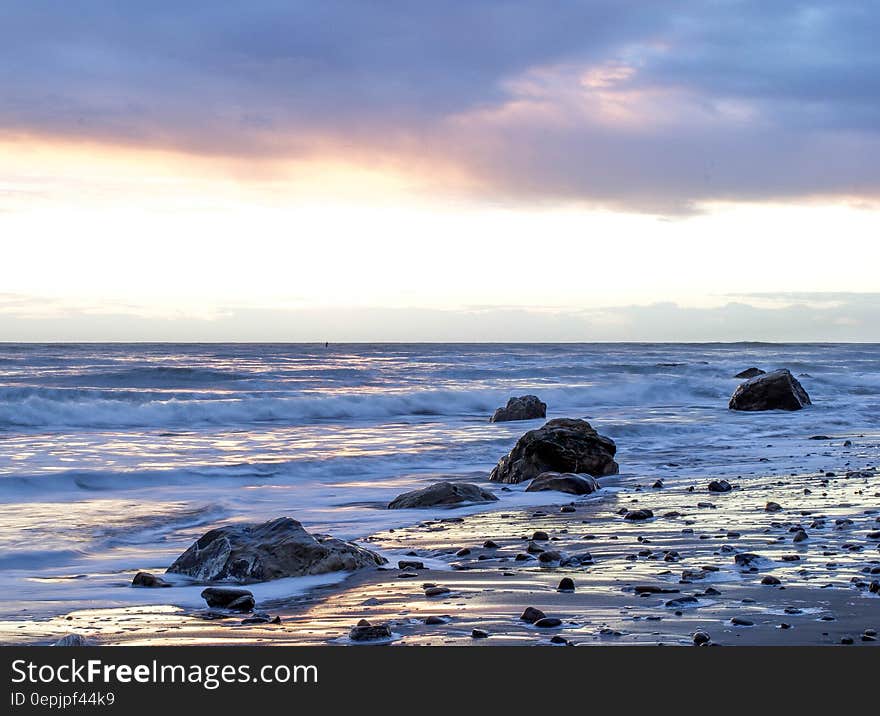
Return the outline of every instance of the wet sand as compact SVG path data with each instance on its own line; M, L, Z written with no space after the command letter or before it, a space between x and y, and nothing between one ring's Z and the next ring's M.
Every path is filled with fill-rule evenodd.
M868 466L850 472L745 478L728 493L709 493L706 482L671 481L662 488L625 479L582 501L560 493L559 505L539 511L491 512L457 518L455 509L425 510L426 520L409 528L379 532L364 541L390 558L388 567L355 574L341 584L318 589L303 597L259 603L256 609L280 617L282 623L241 625L242 616L167 606L88 610L40 621L16 620L0 622L2 643L50 643L68 633L79 633L97 645L180 644L347 644L350 629L361 619L391 626L394 645L548 645L555 642L577 645L692 644L695 631L708 634L712 644L731 645L874 645L880 626L880 595L869 590L880 578L880 475ZM537 628L519 618L529 605L562 622L557 628ZM530 550L558 551L564 562L539 563L535 553L521 559ZM621 510L652 509L655 518L643 521L624 520ZM398 560L423 560L430 569L397 569ZM451 591L435 597L425 597L425 584L437 584ZM565 576L574 581L574 593L556 591ZM750 565L737 565L736 554L759 555ZM667 593L637 594L635 587L657 587ZM564 565L566 556L590 556L581 563ZM530 540L536 531L546 531L548 540ZM781 511L766 511L768 502L779 503ZM489 637L474 639L473 629L483 630ZM779 579L779 585L761 584L766 577ZM439 624L424 624L428 617L442 617ZM794 541L799 529L806 531L806 540ZM483 547L488 539L498 546Z

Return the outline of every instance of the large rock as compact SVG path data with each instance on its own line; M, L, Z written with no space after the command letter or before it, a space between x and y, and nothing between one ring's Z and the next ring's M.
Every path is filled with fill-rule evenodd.
M580 475L571 473L546 472L541 474L532 481L527 488L526 492L545 491L551 490L578 495L591 494L600 488L595 478L589 475Z
M800 410L811 403L810 397L795 377L786 369L781 369L751 379L738 386L729 403L729 409L743 411L785 410L790 411Z
M422 489L408 492L400 495L388 505L388 509L421 508L457 504L467 502L490 502L498 499L493 493L474 484L466 483L439 482Z
M288 518L280 518L261 524L236 524L209 531L190 547L166 571L186 575L202 582L231 581L242 583L257 582L289 577L347 571L384 564L387 560L375 553L360 546L324 535L313 535L307 532L298 521Z
M506 406L497 409L489 421L493 423L498 422L523 420L538 419L546 418L546 404L540 400L537 396L531 395L510 398Z
M503 457L492 471L489 479L496 482L515 483L533 479L545 472L570 473L583 473L597 477L618 473L618 465L613 459L616 452L616 444L610 439L600 435L585 420L562 418L549 421L540 428L528 432L520 438L509 454Z

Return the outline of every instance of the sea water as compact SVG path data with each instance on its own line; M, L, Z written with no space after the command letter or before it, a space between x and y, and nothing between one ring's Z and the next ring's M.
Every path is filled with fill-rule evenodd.
M841 468L815 435L854 442L847 459L855 469L876 463L880 399L880 351L876 345L807 344L389 344L281 345L67 344L45 345L0 344L0 594L0 616L6 620L61 613L77 608L162 601L198 605L198 589L149 590L129 588L134 570L161 571L203 531L227 522L293 516L308 529L356 539L387 528L437 516L437 511L386 510L387 503L400 493L443 479L466 479L494 489L500 502L460 510L455 514L552 503L564 498L554 493L524 493L524 484L505 491L484 483L490 470L521 434L542 424L543 420L490 424L487 418L511 396L534 393L548 404L548 417L580 417L617 442L622 478L695 482L721 476L742 481L754 476ZM801 412L735 413L726 408L739 370L790 368L810 394L815 405ZM258 586L270 596L285 596L337 577Z

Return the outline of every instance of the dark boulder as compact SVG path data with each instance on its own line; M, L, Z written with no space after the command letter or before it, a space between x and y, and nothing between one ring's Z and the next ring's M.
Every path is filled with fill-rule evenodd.
M781 369L746 381L737 388L730 400L729 409L740 411L755 411L778 410L796 411L812 404L809 396L796 378L786 369Z
M630 521L641 521L651 519L654 517L653 511L649 509L639 509L635 510L628 510L624 515L624 519Z
M153 588L164 588L171 587L172 585L160 577L158 577L150 573L142 571L137 573L133 579L132 586L136 587Z
M538 419L546 418L546 404L540 400L537 396L531 395L510 398L506 406L497 409L490 419L491 423L510 421Z
M709 483L708 488L709 491L718 493L727 492L731 491L732 487L728 481L723 479L721 480L714 480Z
M618 465L613 459L616 452L616 444L610 439L600 435L585 420L562 418L549 421L542 427L528 432L521 437L507 456L503 456L490 475L490 481L506 483L518 483L533 479L546 472L569 473L582 473L597 477L618 473Z
M241 612L251 612L256 604L252 593L248 590L235 588L217 587L209 587L201 592L201 596L206 602L209 607L216 608L223 608Z
M755 367L751 367L733 376L738 379L751 379L767 373L762 370Z
M527 607L519 618L528 623L534 623L546 617L544 612L534 607Z
M298 521L288 518L281 518L261 524L234 524L209 531L181 555L168 569L168 573L180 573L202 582L231 581L242 583L265 581L287 577L321 574L338 571L350 571L384 564L387 560L375 553L360 546L324 535L313 535L307 532Z
M357 625L350 630L349 637L351 641L359 642L385 640L392 638L392 633L390 628L387 624L373 625L366 620L362 619Z
M596 479L589 475L580 475L572 473L545 472L537 476L526 489L527 492L546 491L556 491L578 495L590 494L596 491L600 486Z
M464 503L492 502L498 499L493 493L474 484L468 483L439 482L418 490L411 491L400 495L388 505L389 509L423 508Z
M711 641L711 637L708 633L700 631L696 631L692 636L692 638L694 645L699 646L705 645Z
M534 622L534 626L538 628L556 628L561 626L562 622L559 618L551 617L544 617Z

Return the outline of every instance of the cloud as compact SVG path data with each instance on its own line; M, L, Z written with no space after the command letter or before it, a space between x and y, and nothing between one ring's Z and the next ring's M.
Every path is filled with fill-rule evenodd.
M573 202L669 213L692 211L704 202L831 197L873 201L880 193L880 55L874 50L880 16L862 2L676 2L476 0L444 3L412 3L401 0L297 2L277 0L126 3L7 0L0 14L0 135L76 139L234 157L258 163L331 154L365 164L393 163L427 173L433 165L454 165L437 182L467 177L467 190L490 200Z
M765 305L766 295L755 305L746 297L712 308L687 307L672 303L619 306L583 310L511 307L474 307L455 310L373 307L288 309L223 307L197 314L161 314L134 306L60 306L39 297L5 295L0 302L0 333L6 341L145 341L376 342L580 342L609 341L680 342L747 341L788 342L880 342L880 294L835 294L832 301L823 300L824 294L780 295L776 306Z

